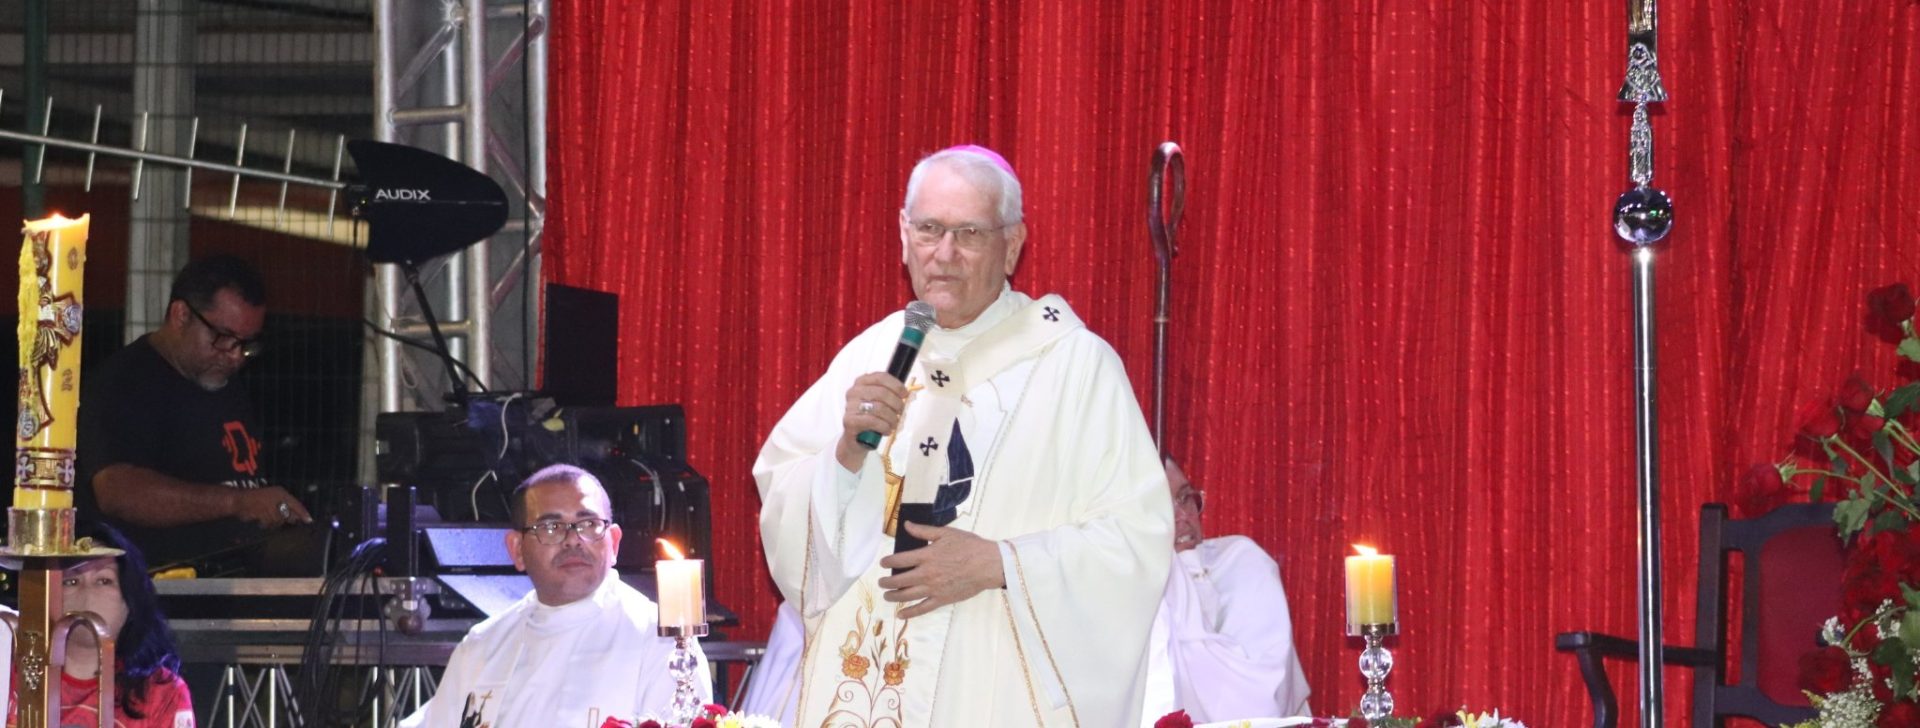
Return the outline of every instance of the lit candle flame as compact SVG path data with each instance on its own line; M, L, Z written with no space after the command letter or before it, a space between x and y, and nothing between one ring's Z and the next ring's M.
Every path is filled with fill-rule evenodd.
M1378 551L1371 547L1354 543L1353 547L1357 553L1363 556L1374 556L1378 555Z
M670 541L664 538L657 538L656 540L669 560L683 560L685 555Z

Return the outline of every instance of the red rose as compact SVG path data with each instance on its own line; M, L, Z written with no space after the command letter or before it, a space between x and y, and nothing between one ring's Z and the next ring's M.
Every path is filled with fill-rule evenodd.
M1914 296L1904 283L1886 286L1869 292L1867 296L1868 312L1866 319L1868 329L1875 334L1890 341L1898 341L1905 337L1900 324L1914 317L1915 309Z
M1882 568L1878 560L1874 559L1864 564L1857 564L1859 568L1849 567L1849 571L1843 579L1843 593L1846 606L1859 610L1863 616L1872 614L1883 601L1891 600L1897 603L1903 598L1899 585L1898 575Z
M1193 728L1194 724L1184 710L1178 710L1160 717L1154 724L1154 728Z
M1891 669L1869 660L1868 665L1871 676L1869 680L1875 700L1883 705L1889 704L1894 700L1890 684L1892 677Z
M1881 713L1875 724L1877 728L1910 728L1914 726L1920 726L1920 706L1912 702L1901 701L1889 704Z
M665 728L659 721L651 719L647 719L638 724L635 728Z
M1752 465L1740 478L1736 491L1738 495L1737 501L1743 515L1750 517L1769 512L1781 505L1794 501L1798 493L1788 487L1782 478L1778 466L1766 463Z
M1456 728L1462 725L1457 712L1443 712L1437 712L1423 720L1418 724L1417 728Z
M609 715L599 728L634 728L634 724L628 721L623 720L617 717Z
M1884 568L1895 573L1901 582L1920 583L1920 529L1909 527L1901 531L1889 532L1892 542L1888 555L1882 562Z
M1840 423L1835 410L1834 404L1831 400L1823 398L1803 408L1798 418L1801 423L1800 435L1815 440L1823 440L1836 434L1840 428Z
M700 716L693 719L687 728L717 728L717 723L713 718L705 716Z
M1849 415L1846 420L1847 435L1851 440L1855 440L1863 444L1871 442L1871 438L1885 426L1885 418L1863 413L1855 413Z
M702 710L704 714L713 717L721 717L725 716L730 712L727 708L721 705L708 703L710 704L704 704Z
M1884 418L1867 414L1867 410L1875 398L1875 391L1856 373L1850 376L1833 398L1833 404L1838 408L1846 435L1857 442L1857 448L1869 448L1872 435L1884 426Z
M1864 412L1874 398L1874 390L1862 380L1857 372L1849 377L1834 397L1834 403L1849 414Z
M1837 647L1830 646L1803 654L1799 661L1799 686L1815 694L1824 695L1842 691L1850 685L1851 671L1849 658L1844 651Z

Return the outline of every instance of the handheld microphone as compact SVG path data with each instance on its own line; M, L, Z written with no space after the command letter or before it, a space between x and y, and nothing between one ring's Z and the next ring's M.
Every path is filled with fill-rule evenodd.
M894 353L886 371L897 380L904 382L918 356L921 344L927 330L934 323L934 312L930 304L915 300L905 308L905 325ZM863 431L856 438L859 443L869 449L877 449L881 440L881 433L873 431Z

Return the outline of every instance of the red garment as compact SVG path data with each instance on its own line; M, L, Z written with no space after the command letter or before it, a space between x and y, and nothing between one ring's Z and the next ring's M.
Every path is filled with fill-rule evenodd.
M130 716L125 705L116 705L114 725L118 728L194 728L195 724L189 691L185 683L175 672L160 670L150 677L150 682L140 706L143 717L136 719ZM62 672L60 728L95 728L98 724L95 697L99 680L74 678ZM11 687L7 713L6 728L16 728L19 688L17 675Z

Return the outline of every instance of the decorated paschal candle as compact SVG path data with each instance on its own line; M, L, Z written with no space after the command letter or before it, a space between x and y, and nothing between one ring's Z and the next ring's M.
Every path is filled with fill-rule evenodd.
M13 506L18 509L59 509L72 507L75 472L75 441L80 388L81 333L86 247L90 216L70 219L57 215L25 223L20 265L18 344L18 414L16 420L16 467Z

